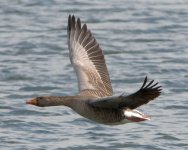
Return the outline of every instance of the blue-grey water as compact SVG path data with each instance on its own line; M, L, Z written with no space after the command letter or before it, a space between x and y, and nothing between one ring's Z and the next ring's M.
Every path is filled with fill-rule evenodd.
M69 150L101 150L105 149L116 150L164 150L175 149L188 150L188 31L188 0L117 0L119 1L109 0L104 1L98 0L89 1L83 0L3 0L0 3L0 150L44 150L48 149L58 150L62 149ZM66 29L67 23L67 18L69 14L73 14L81 19L92 31L104 51L107 64L115 94L123 92L128 93L135 92L141 85L146 74L150 79L154 79L162 85L164 90L161 96L147 105L139 109L152 117L151 121L135 124L127 124L114 127L97 124L78 115L70 109L65 107L56 107L42 108L26 105L25 101L33 97L41 95L72 95L78 92L76 77L69 60L68 53Z

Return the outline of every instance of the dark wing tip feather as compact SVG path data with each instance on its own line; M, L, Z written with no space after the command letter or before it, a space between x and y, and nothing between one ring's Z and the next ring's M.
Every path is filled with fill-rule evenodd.
M75 22L75 16L74 15L70 15L69 13L68 20L68 31L70 34L71 29L75 29L75 24L76 20ZM76 21L79 22L80 22L80 21ZM79 20L79 18L77 19Z
M68 35L70 38L71 25L71 15L69 15L68 20L68 26L67 27Z
M87 25L85 23L82 28L83 28L83 30L87 31Z
M79 17L77 20L77 26L80 31L81 28L81 22Z
M143 84L140 89L141 89L146 85L147 81L147 75L144 80Z
M72 15L72 21L74 25L75 23L75 17L76 16Z
M158 84L158 82L155 83L154 80L150 81L147 85L147 77L146 77L142 86L140 90L140 91L143 95L145 97L149 100L149 99L152 100L160 95L162 90L162 86L157 86Z

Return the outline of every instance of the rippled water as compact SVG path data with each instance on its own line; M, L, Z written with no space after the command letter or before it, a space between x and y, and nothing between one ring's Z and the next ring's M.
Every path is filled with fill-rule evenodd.
M89 1L83 0L79 1L59 0L5 0L0 2L0 117L0 149L38 149L42 150L51 149L59 150L60 149L74 150L95 149L115 149L122 150L126 149L149 150L184 149L188 149L188 78L188 4L187 0L141 0L115 1L111 0L105 1L95 0ZM74 14L87 24L97 39L104 51L113 86L115 93L119 93L123 92L130 93L136 91L141 85L141 83L146 75L153 79L160 82L164 89L162 95L156 100L140 108L143 111L152 116L152 120L143 123L135 124L128 124L114 127L97 124L85 119L78 115L70 109L65 107L57 107L41 108L25 105L25 100L40 95L71 95L77 92L77 85L76 78L68 57L67 38L66 34L67 18L69 14Z

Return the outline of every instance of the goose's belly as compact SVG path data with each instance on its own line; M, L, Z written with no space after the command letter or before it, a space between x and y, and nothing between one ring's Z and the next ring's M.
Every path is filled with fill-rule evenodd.
M71 108L75 111L82 116L86 118L94 121L100 123L110 125L115 125L128 123L131 122L126 119L125 119L124 115L123 110L108 109L104 109L96 108L86 105L81 106L83 107L77 107Z

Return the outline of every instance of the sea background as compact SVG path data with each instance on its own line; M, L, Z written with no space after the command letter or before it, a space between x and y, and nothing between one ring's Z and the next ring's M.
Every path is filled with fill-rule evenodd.
M100 0L1 0L0 3L0 150L73 150L101 150L105 149L114 150L174 150L179 149L184 150L188 150L188 0L108 0L104 1ZM125 92L127 94L134 92L140 88L145 76L148 76L150 80L153 79L163 86L163 91L161 96L147 105L140 107L140 110L151 116L151 121L114 126L107 126L98 124L81 117L70 109L65 107L55 107L41 108L24 104L25 101L36 96L45 95L72 95L78 92L76 77L68 57L67 36L67 19L69 14L74 14L76 17L80 17L83 23L87 23L88 27L96 38L104 52L115 95L116 94Z

